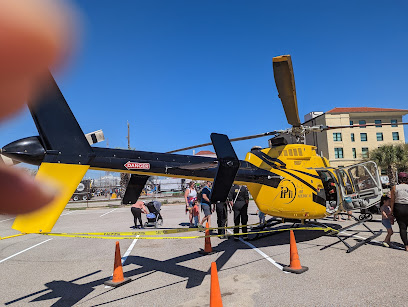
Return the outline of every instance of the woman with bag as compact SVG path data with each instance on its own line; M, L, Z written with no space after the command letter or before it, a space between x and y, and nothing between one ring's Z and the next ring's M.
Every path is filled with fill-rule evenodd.
M408 240L407 236L408 218L408 174L403 172L398 174L399 184L391 188L391 212L395 217L397 221L400 231L400 236L403 243L407 252L408 250Z
M186 213L188 210L189 214L190 227L193 227L193 211L194 203L197 199L197 192L195 188L195 184L192 180L189 184L189 187L185 190L185 194L184 196L186 204ZM198 215L198 221L199 219L199 213Z

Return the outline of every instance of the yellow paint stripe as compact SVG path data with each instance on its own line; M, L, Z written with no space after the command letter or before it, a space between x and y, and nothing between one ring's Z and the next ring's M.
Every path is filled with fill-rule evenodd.
M37 180L50 182L55 185L60 192L58 196L50 204L43 208L32 213L17 216L13 224L12 228L24 233L29 233L50 232L71 197L88 169L89 169L89 165L83 165L56 163L42 163L38 171L36 178Z

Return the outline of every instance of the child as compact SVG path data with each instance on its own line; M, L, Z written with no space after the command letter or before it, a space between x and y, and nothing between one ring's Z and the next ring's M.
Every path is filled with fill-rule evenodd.
M195 200L193 204L192 213L192 214L194 221L194 227L198 227L199 219L200 221L199 206L199 201L197 200Z
M389 196L385 195L381 198L380 204L380 208L382 217L382 223L387 230L387 234L383 243L384 246L389 247L390 243L390 239L393 233L392 226L393 223L394 225L394 218L391 214L391 209L390 204L391 200Z
M263 211L258 210L259 223L261 227L262 226L265 224L265 213L261 212Z

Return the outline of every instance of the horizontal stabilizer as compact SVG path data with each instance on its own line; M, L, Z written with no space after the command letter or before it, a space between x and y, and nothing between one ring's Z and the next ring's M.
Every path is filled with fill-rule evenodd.
M27 214L18 215L13 223L12 228L23 233L27 233L50 232L82 179L89 167L89 165L66 164L60 163L42 163L36 176L37 180L50 182L56 186L60 193L49 205L37 211Z
M149 177L150 176L147 176L132 174L126 189L125 195L124 195L122 203L125 204L135 204L138 199Z

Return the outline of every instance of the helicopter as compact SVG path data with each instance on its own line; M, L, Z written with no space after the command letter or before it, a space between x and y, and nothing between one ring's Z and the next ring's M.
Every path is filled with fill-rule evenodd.
M226 201L230 189L233 183L247 186L259 210L268 215L288 219L307 220L323 218L344 209L348 210L366 208L378 203L382 195L381 183L376 163L371 161L346 167L335 168L330 166L328 160L316 153L316 146L305 145L305 134L312 132L318 132L347 127L345 126L303 126L299 119L292 62L290 54L272 58L275 82L290 128L253 135L229 139L227 135L216 133L211 134L211 142L170 151L163 153L95 147L91 145L100 141L101 137L85 135L75 118L53 77L49 71L45 77L44 85L29 108L39 134L12 142L2 148L1 154L13 160L40 166L37 175L38 179L49 178L59 187L60 193L52 203L44 208L32 213L17 216L13 224L12 228L24 233L50 232L80 182L88 169L131 174L123 199L124 205L136 202L150 176L161 176L201 180L214 181L210 202ZM264 148L253 147L243 160L238 159L231 142L257 138L271 136L268 147ZM177 154L176 152L212 144L216 153L216 158ZM349 127L359 127L362 125L350 125Z

